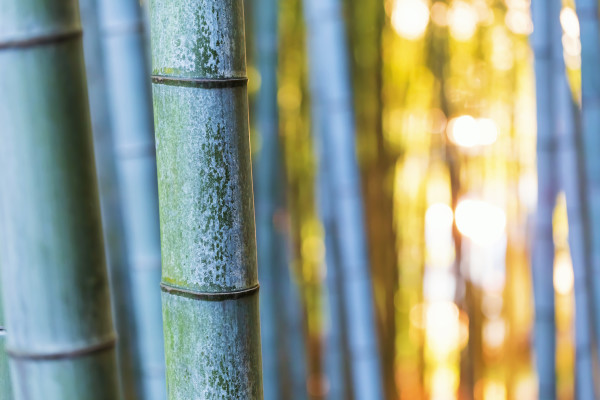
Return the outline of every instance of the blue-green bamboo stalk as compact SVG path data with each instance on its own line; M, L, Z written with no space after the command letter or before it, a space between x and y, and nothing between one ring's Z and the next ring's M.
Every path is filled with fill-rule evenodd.
M243 0L151 0L152 73L160 206L163 306L166 365L167 393L169 399L263 399L253 194L248 125Z
M159 286L161 270L160 251L160 235L158 211L158 196L153 121L149 74L144 36L144 27L140 5L136 0L98 0L98 8L101 27L108 92L116 158L116 166L119 182L130 271L133 287L134 313L138 328L138 341L144 399L164 399L166 395L164 357L164 346Z
M324 339L324 364L328 390L326 398L332 400L352 399L352 385L350 369L350 362L347 349L348 345L342 329L345 325L342 293L340 260L333 234L335 227L330 198L328 193L329 173L324 163L319 163L318 184L319 214L325 231L326 265L326 300ZM319 110L313 104L312 115L318 121ZM323 149L319 148L317 152L319 161L324 158ZM318 134L318 129L314 126L313 133Z
M576 106L567 79L563 55L562 38L562 29L559 18L562 7L562 0L551 0L548 5L543 5L547 12L547 22L550 26L551 66L551 91L548 95L552 103L552 117L551 122L554 130L557 152L556 162L550 167L557 171L559 185L566 197L569 232L569 245L575 279L574 289L575 297L575 364L575 386L578 399L594 399L594 391L592 360L592 310L593 298L591 293L590 276L589 226L584 223L586 206L584 193L585 172L583 163L579 155L581 151L581 136L578 132L576 120L579 116L576 112ZM555 165L562 166L556 170Z
M252 8L255 60L261 80L261 85L255 100L255 118L259 147L254 158L254 171L258 258L261 293L260 299L264 397L268 400L285 399L306 399L306 380L300 307L297 290L292 290L294 284L291 274L287 252L286 238L281 226L277 226L277 215L284 212L284 190L283 171L279 138L277 92L278 22L278 0L257 0Z
M537 125L537 153L538 199L535 217L532 247L532 257L531 261L535 309L534 343L536 366L538 374L538 388L539 398L551 400L556 398L556 359L555 355L556 341L554 289L553 282L554 249L552 219L557 192L557 179L554 166L555 160L553 126L553 105L550 97L552 77L551 42L551 14L546 4L534 1L532 5L532 15L535 26L531 39L535 60Z
M0 295L0 400L12 400L12 386L10 380L10 375L8 361L8 357L5 351L6 329L4 324L4 320L2 304L2 299Z
M587 219L590 232L591 274L590 278L593 296L592 307L594 319L592 320L593 336L596 347L600 344L600 158L598 154L600 147L600 137L598 130L600 126L600 77L596 70L600 62L600 33L598 19L598 0L575 0L576 10L579 19L582 50L581 51L582 63L581 67L582 91L581 106L582 152L585 168L585 196L587 204Z
M98 14L98 5L96 0L80 0L80 13L85 32L83 39L84 51L96 164L100 196L105 247L110 279L114 321L118 336L117 349L120 381L124 399L143 399L139 366L140 362L137 341L137 330L131 292L131 282L120 199L119 187L116 169L111 123L106 86L106 77Z
M110 304L110 297L102 234L101 219L93 152L78 6L76 0L0 0L0 91L2 95L0 141L0 181L4 189L0 194L0 264L2 268L2 291L8 335L6 347L9 357L15 400L60 399L119 399L115 341Z
M339 252L340 268L338 272L343 288L341 298L344 310L342 334L346 335L351 368L352 394L355 399L379 399L383 397L380 361L375 330L374 308L364 226L359 174L355 151L355 133L352 92L350 82L345 26L342 17L341 2L337 0L304 0L304 12L308 30L308 44L311 81L311 100L319 111L318 121L319 131L318 139L323 149L320 161L328 171L327 194L330 198L334 223L334 233L334 248Z

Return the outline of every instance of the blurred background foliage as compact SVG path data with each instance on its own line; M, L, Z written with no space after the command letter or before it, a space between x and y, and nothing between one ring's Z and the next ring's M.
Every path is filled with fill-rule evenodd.
M360 168L384 386L387 399L440 399L522 400L538 398L532 339L534 315L530 262L532 219L536 206L536 128L533 56L528 37L533 31L529 0L345 0L343 9L349 43L356 126L356 151ZM325 234L317 204L318 165L311 125L306 30L300 0L279 0L278 75L279 136L285 169L286 207L274 221L289 233L290 267L301 294L307 354L307 389L309 398L326 398L329 382L323 367L323 341L327 328L325 312L326 285ZM573 274L567 241L568 229L564 195L559 195L554 216L556 320L557 344L557 398L574 399ZM581 98L579 25L572 0L566 0L560 16L565 61L574 99ZM250 100L261 88L261 77L251 56L249 60ZM252 146L254 158L261 152L261 132L253 125ZM252 20L247 23L248 47L253 47ZM246 0L250 10L258 0Z

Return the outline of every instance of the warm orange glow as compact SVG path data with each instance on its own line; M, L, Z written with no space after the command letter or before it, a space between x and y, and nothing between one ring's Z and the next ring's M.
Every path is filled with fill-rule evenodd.
M484 393L483 400L505 400L507 395L506 391L506 387L504 383L495 381L486 381L484 387Z
M451 400L456 399L456 395L453 393L458 389L459 378L456 370L447 366L442 366L435 368L431 377L431 400Z
M392 26L399 35L410 40L415 40L422 37L427 27L429 20L429 9L427 4L422 0L397 0L394 5L391 17Z
M568 36L575 37L580 37L580 28L579 21L575 12L572 8L566 7L561 10L560 16L560 20L563 30Z
M502 209L484 201L470 199L466 199L460 201L456 208L455 217L458 230L464 235L476 243L482 246L487 246L497 241L503 236L506 225L506 214Z
M500 348L504 343L506 335L506 325L503 319L499 318L495 318L495 319L485 322L483 328L483 336L484 344L488 347L494 349Z
M498 135L498 129L496 124L492 119L486 118L482 118L476 119L468 115L462 115L451 120L448 126L450 139L458 146L466 148L471 148L490 145L496 142Z
M428 305L426 315L426 331L427 345L437 360L444 360L448 355L459 347L460 341L459 310L453 302L437 302Z
M454 218L452 209L448 205L441 203L434 203L427 209L425 219L425 237L427 248L427 266L434 267L447 268L452 265L454 258L454 248L452 234L452 229Z
M458 41L467 41L473 36L477 28L478 16L475 8L468 3L463 1L458 0L453 2L448 14L448 21L451 35Z
M568 295L573 289L574 281L574 277L572 263L570 258L568 254L562 252L556 255L554 266L554 272L553 277L554 287L557 293L561 295Z

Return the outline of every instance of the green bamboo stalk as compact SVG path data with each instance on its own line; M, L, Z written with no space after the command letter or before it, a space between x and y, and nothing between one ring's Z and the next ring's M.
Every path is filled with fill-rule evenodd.
M243 2L239 0L153 0L150 6L151 16L152 72L159 189L162 257L162 294L166 360L167 394L169 399L216 398L263 399L253 196L248 127Z
M125 400L142 398L142 389L140 379L140 356L136 340L139 331L136 322L131 291L131 281L122 211L119 199L120 194L115 159L109 100L107 96L106 73L104 66L105 55L101 45L101 32L98 15L98 0L79 0L81 18L85 31L83 41L86 70L97 173L99 188L106 257L109 272L114 321L119 338L117 345L120 383Z
M0 295L0 400L10 400L13 398L12 393L12 386L10 380L10 376L8 363L8 359L7 355L5 351L6 331L4 324L4 318L2 304L2 299Z
M0 259L6 323L10 330L6 345L9 356L15 399L119 399L114 331L112 324L108 278L106 273L99 203L96 181L78 8L76 0L0 0L0 91L2 95L0 141L0 182L4 189L0 195Z
M116 160L116 169L120 185L120 193L124 219L124 228L132 285L132 295L135 307L135 319L138 327L137 336L140 355L140 365L144 399L164 399L166 395L160 292L156 290L160 282L161 269L160 256L160 241L154 134L150 83L148 79L149 72L141 8L137 0L98 0L98 12L101 27L105 69Z

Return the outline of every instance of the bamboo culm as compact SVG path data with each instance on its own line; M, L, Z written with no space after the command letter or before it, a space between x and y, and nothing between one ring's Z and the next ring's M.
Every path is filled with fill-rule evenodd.
M325 234L333 234L333 251L338 251L340 268L336 274L342 285L341 301L344 309L342 332L346 337L350 361L352 392L354 398L382 399L383 395L380 360L375 329L374 305L365 236L359 172L355 152L355 132L345 27L342 18L341 2L337 0L304 0L304 12L308 30L308 46L311 88L311 99L314 109L320 110L314 124L318 125L318 140L322 149L319 161L328 172L327 193L333 204L332 211L335 229Z
M97 0L99 17L103 35L104 62L110 108L116 166L119 182L125 234L133 293L134 314L138 329L137 334L144 399L157 400L166 398L162 316L159 286L161 272L158 197L152 104L150 83L147 78L150 72L144 35L145 31L139 2L135 0Z
M278 221L285 210L282 156L279 138L277 93L278 22L279 0L257 0L253 3L254 51L257 68L261 78L261 85L255 100L255 124L260 145L253 160L256 214L259 278L261 285L260 305L264 396L266 400L306 398L306 373L304 359L304 341L298 292L289 267L285 232Z
M255 231L248 121L243 4L241 0L153 0L150 5L154 112L157 155L162 257L162 293L168 399L259 399L263 398Z
M578 400L595 399L594 392L593 363L592 357L593 307L594 301L591 284L590 226L585 223L587 207L585 200L585 170L580 155L582 151L581 133L579 121L580 113L574 101L567 79L563 55L562 38L562 28L560 22L561 0L552 0L547 8L551 34L551 80L549 86L552 91L549 96L552 102L553 125L557 152L555 163L562 166L557 170L559 186L565 194L567 208L569 245L574 274L575 314L575 388Z
M534 228L531 257L531 262L535 310L534 343L536 365L538 376L538 397L551 400L556 398L556 361L555 357L556 341L554 288L553 283L554 248L552 222L553 212L558 189L554 166L554 139L552 129L553 110L549 92L552 75L551 52L551 23L547 6L535 1L532 5L532 16L536 27L531 37L531 44L534 52L535 60L537 127L537 145L538 199L534 222Z
M324 343L324 365L328 383L327 399L334 400L353 399L350 365L347 338L343 333L342 327L346 326L345 311L343 307L343 289L341 283L341 273L339 253L334 236L335 226L330 199L328 193L329 172L324 163L320 163L318 174L318 200L319 214L325 231L326 265L326 301ZM325 155L318 142L316 143L318 159L322 159ZM312 113L313 117L317 117L319 110L313 106ZM313 127L313 133L319 134L317 127Z
M94 145L102 218L106 257L109 274L115 327L118 335L117 350L121 388L125 399L143 399L139 366L140 362L137 344L137 329L131 293L131 281L120 200L119 185L116 169L115 156L111 126L111 119L106 88L106 75L104 65L104 54L101 43L101 30L99 24L97 0L79 0L80 13L85 32L83 42Z
M3 103L0 107L0 142L0 182L5 189L0 194L0 257L6 324L10 330L6 345L10 366L15 400L58 399L120 399L115 348L116 338L112 323L109 288L102 235L101 219L93 152L78 6L76 0L0 0L0 88Z
M582 152L585 168L585 194L587 215L585 220L589 221L590 239L589 246L591 253L591 275L590 279L593 292L592 315L598 316L600 312L600 159L596 153L600 146L600 136L597 131L600 121L600 77L595 70L600 63L600 44L598 16L598 4L596 0L576 0L575 4L580 26L581 47L581 85L582 89L581 106ZM592 322L593 338L596 345L600 344L600 317L596 317Z
M12 386L10 380L10 375L7 355L5 351L6 331L4 320L2 305L2 300L0 295L0 400L13 400L12 390Z

